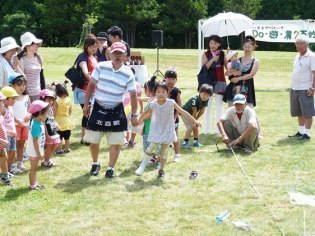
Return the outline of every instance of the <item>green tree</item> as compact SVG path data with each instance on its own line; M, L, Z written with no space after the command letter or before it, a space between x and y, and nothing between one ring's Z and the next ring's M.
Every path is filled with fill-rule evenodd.
M60 0L42 0L35 3L36 8L40 13L40 26L43 31L43 36L47 44L53 46L73 46L78 45L82 28L85 21L85 16L86 12L85 8L86 0L70 0L66 1Z
M104 30L104 28L109 28L110 26L117 25L123 29L124 35L124 39L133 47L136 42L136 29L139 24L149 21L151 21L158 17L158 5L156 0L118 0L114 1L100 0L93 0L94 10L99 17L99 21L96 25L96 28Z
M8 14L3 17L2 23L0 26L0 31L3 32L3 36L10 36L14 37L17 41L22 33L27 31L36 32L37 28L37 26L32 20L32 16L25 12L19 11L13 14Z
M160 29L164 30L171 34L179 34L184 35L185 41L185 48L191 48L193 32L196 32L198 20L205 17L207 12L207 0L191 0L183 1L171 0L167 0L160 6L160 20L156 27Z
M258 13L262 6L261 5L261 0L222 0L223 9L227 12L230 11L243 14L253 19L255 19L257 13Z

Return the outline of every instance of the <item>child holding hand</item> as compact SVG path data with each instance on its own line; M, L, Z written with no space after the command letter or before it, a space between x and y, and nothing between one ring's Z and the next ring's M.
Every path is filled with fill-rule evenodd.
M165 175L164 170L165 165L167 160L168 150L171 144L177 140L175 129L174 114L174 109L175 109L195 126L200 126L200 123L193 118L190 114L177 105L175 101L168 98L169 89L166 84L159 82L155 87L153 91L156 99L149 104L149 108L144 112L140 115L138 122L142 123L146 116L152 111L152 114L148 139L150 143L149 147L145 151L147 155L151 156L157 154L160 145L160 168L158 172L158 178L164 178Z

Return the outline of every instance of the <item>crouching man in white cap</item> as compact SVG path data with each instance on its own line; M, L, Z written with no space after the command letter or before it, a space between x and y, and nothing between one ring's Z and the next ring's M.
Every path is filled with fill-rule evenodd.
M259 146L259 126L257 122L258 119L254 110L248 106L246 106L246 97L241 94L237 94L233 100L233 106L227 109L225 113L221 118L217 124L220 133L222 137L222 142L233 148L242 148L245 152L250 153L257 150Z

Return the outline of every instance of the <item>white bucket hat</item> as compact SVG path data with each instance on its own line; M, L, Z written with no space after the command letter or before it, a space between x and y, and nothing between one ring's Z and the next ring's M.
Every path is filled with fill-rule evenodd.
M22 50L20 46L18 45L17 44L14 38L12 37L6 37L1 40L1 44L0 53L5 53L10 50L13 49L17 48L18 49L18 53L20 53Z
M37 39L34 34L30 33L31 32L27 32L22 35L21 35L20 39L22 44L22 49L24 49L26 45L27 46L31 45L33 43L39 44L39 46L41 46L43 41L42 39Z
M239 53L236 51L231 51L233 50L229 51L227 55L226 56L226 60L228 61L235 55Z

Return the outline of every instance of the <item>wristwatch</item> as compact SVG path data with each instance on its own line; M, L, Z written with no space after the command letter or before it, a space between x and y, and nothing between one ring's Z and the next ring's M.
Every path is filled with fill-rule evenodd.
M315 91L315 88L313 87L308 88L313 91Z
M138 114L132 114L131 117L138 117Z

